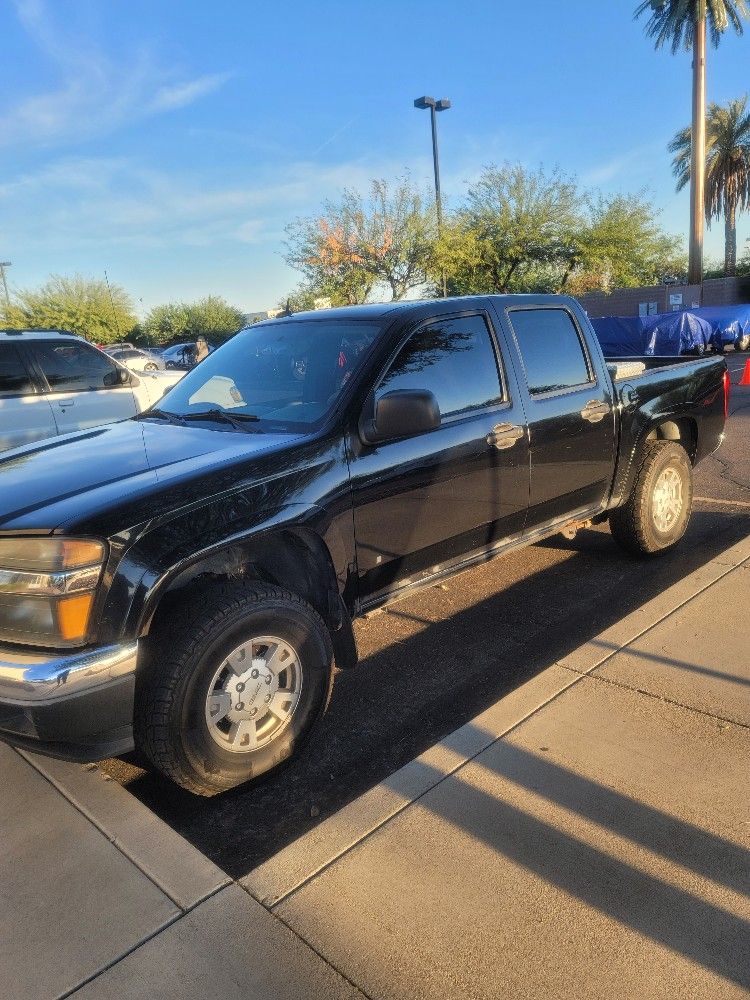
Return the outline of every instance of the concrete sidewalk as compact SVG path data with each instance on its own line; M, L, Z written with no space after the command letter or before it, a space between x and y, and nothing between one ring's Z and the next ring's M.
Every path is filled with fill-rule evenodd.
M750 605L750 539L706 565L540 675L252 873L243 885L370 997L385 998L712 998L746 997L750 981L750 634L745 611Z
M129 794L98 771L18 752L0 744L0 996L5 1000L44 1000L61 997L157 997L262 1000L272 997L333 1000L360 995L291 931Z
M744 611L750 604L750 538L713 560L520 688L251 873L238 886L119 786L98 772L0 748L0 995L6 1000L76 996L80 1000L155 998L473 997L740 998L750 985L750 811L750 633Z

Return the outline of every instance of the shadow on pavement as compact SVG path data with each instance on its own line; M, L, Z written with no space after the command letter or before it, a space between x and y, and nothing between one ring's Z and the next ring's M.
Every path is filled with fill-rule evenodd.
M678 550L654 561L641 562L622 555L605 528L581 533L572 541L556 538L497 560L394 606L392 610L357 625L362 666L338 676L329 713L310 749L271 780L209 800L198 799L132 762L110 761L102 766L146 805L236 879L241 876L521 684L750 534L750 514L695 512L687 536Z

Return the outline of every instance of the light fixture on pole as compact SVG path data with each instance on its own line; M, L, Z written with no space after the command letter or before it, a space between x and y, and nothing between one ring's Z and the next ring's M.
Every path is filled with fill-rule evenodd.
M414 107L423 110L430 108L431 123L436 204L437 215L438 235L442 233L442 206L440 182L439 161L436 116L437 112L448 110L451 106L450 100L446 99L437 100L430 96L423 96L414 100ZM446 297L446 282L445 275L443 272L443 297Z

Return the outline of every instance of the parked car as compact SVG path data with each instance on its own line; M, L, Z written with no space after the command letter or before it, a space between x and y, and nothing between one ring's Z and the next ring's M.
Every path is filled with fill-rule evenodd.
M162 358L165 363L167 369L187 371L191 369L195 364L195 342L189 343L182 343L170 346L163 351ZM214 345L208 344L209 354L213 353L216 349Z
M376 305L300 314L246 328L185 376L156 407L131 419L0 457L0 737L12 744L79 760L93 760L139 748L162 773L196 794L214 794L272 770L308 741L329 700L333 660L343 670L358 662L352 618L486 560L561 532L608 520L615 539L637 557L661 554L679 543L691 515L693 466L721 444L730 390L726 365L720 357L606 360L585 314L572 298L553 296L488 296ZM286 364L268 365L269 356L307 359L302 379ZM544 609L532 609L530 623L544 619Z
M0 331L0 452L45 438L124 419L151 406L182 377L181 373L147 372L137 375L125 368L114 358L74 335L49 331Z
M133 347L113 348L106 349L107 354L132 371L162 371L166 369L166 362L160 357L150 352Z

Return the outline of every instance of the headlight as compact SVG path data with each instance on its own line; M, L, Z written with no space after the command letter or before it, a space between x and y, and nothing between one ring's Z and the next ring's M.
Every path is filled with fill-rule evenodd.
M84 644L87 637L90 613L106 555L106 546L101 541L46 538L0 538L0 640L43 646L65 647Z

